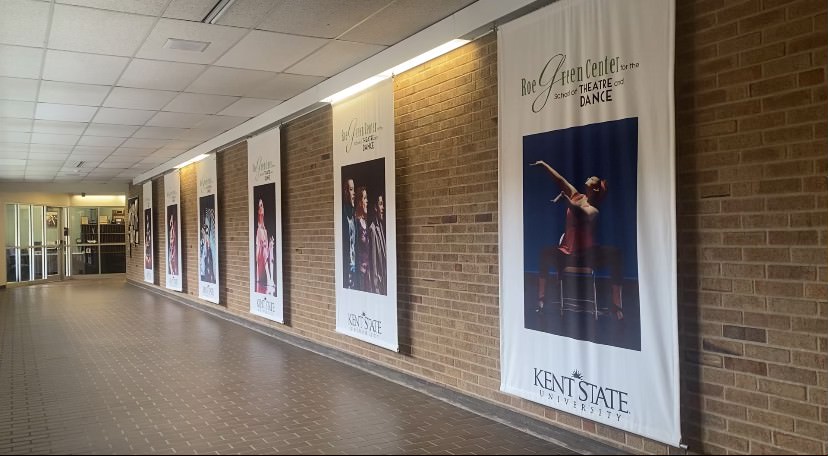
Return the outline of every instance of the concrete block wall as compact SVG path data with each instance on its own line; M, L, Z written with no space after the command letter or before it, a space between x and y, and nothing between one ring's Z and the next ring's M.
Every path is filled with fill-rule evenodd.
M826 2L718 1L678 2L676 65L680 341L683 433L693 452L827 452L828 418L826 362L828 323L828 189L826 185ZM492 34L395 78L395 104L400 353L394 353L335 333L332 123L330 107L317 110L282 127L282 148L285 326L249 314L247 163L244 142L218 154L221 305L216 308L374 361L466 394L487 400L634 452L663 453L670 450L661 444L499 392L499 308L496 38ZM195 166L181 172L187 294L197 294ZM158 285L163 287L163 232L156 216ZM156 212L163 209L163 178L155 181ZM143 273L130 261L128 278L141 281Z

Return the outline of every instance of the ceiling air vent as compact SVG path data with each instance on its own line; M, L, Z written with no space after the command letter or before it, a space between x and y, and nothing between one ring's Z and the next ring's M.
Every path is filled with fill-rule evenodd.
M196 41L172 38L168 38L166 42L163 47L167 49L176 50L188 51L193 52L202 52L209 46L210 42Z

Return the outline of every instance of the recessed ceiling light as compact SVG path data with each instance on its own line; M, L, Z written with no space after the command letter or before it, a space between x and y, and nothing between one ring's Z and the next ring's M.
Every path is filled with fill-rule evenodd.
M197 41L180 39L172 38L168 38L163 47L169 49L174 50L178 50L196 52L202 52L209 46L210 42Z

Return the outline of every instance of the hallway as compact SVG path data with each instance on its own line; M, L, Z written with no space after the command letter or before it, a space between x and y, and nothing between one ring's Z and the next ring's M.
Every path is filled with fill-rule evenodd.
M400 454L564 454L568 450L341 363L285 343L126 284L123 280L77 281L0 290L0 453L181 453L188 454L225 453Z

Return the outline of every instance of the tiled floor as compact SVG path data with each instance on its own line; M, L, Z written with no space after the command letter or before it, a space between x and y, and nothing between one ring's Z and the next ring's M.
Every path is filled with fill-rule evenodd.
M354 368L203 313L119 281L80 281L0 290L0 453L195 453L438 454L565 454L565 449Z

